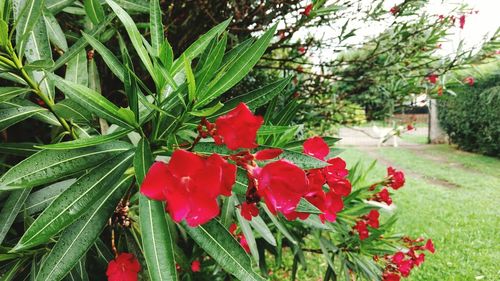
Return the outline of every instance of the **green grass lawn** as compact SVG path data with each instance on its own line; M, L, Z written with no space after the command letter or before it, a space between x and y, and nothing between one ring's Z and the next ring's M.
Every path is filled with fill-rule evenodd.
M414 236L431 237L435 242L437 251L435 255L430 255L422 267L413 271L409 280L500 280L500 212L498 207L500 202L500 160L493 158L458 151L448 146L428 146L422 152L404 148L383 148L378 151L379 155L392 163L398 168L407 171L407 185L395 193L394 199L399 219L396 225L396 231ZM365 153L349 148L341 156L351 165L359 160L368 164L371 160ZM385 166L378 164L374 172L374 179L385 173Z

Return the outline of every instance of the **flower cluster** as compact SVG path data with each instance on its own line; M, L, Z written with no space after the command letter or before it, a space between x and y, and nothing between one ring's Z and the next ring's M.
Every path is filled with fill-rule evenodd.
M352 228L355 230L359 233L359 237L361 241L369 237L369 232L367 226L369 226L374 229L378 229L380 225L379 220L380 213L376 210L371 210L368 214L368 215L363 216L361 220L357 221L355 226Z
M138 274L141 269L141 267L138 261L133 254L127 253L121 253L113 260L109 263L107 269L106 274L108 278L108 281L138 281Z
M255 153L249 151L259 146L256 142L256 135L263 122L263 118L254 115L244 103L240 103L235 109L216 119L214 124L203 118L198 127L199 135L192 148L201 138L212 137L216 145L224 145L235 152L224 157L215 153L209 156L203 156L186 150L178 149L172 153L169 163L156 162L151 166L141 187L141 193L149 198L166 202L166 209L174 221L179 222L184 220L192 227L205 223L217 216L220 210L217 201L219 196L230 196L236 177L237 166L245 170L248 180L246 199L239 207L242 215L245 219L250 220L259 214L258 204L262 199L273 214L281 213L289 220L308 218L309 214L295 211L302 197L323 212L320 216L322 221L335 221L336 215L343 207L342 197L347 196L351 191L351 185L347 178L348 173L345 162L339 158L325 159L330 152L328 145L321 137L313 137L304 142L303 149L305 154L325 161L326 168L304 170L290 161L281 159L274 161L267 161L278 157L284 151L274 148L261 150ZM330 187L325 190L324 185Z
M432 240L428 239L424 246L423 242L424 238L419 238L414 240L408 237L404 237L402 240L408 250L404 252L402 251L397 252L392 255L388 255L384 256L385 265L385 269L383 275L383 281L399 281L403 277L408 277L412 269L419 266L423 263L425 259L425 255L423 251L428 251L434 254L435 250Z

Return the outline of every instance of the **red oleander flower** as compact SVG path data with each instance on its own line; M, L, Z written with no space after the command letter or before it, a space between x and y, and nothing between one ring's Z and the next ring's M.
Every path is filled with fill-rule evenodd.
M404 260L398 264L398 269L402 276L404 277L408 277L410 273L414 266L413 260L409 259L408 260Z
M396 5L394 6L390 9L390 13L393 15L395 15L399 12L400 8Z
M218 117L215 122L216 130L214 140L219 143L224 143L229 149L234 150L241 148L245 148L252 149L257 147L256 138L257 132L263 123L263 118L260 116L255 116L244 103L240 103L237 107L225 115Z
M436 74L429 74L427 77L428 81L432 84L436 84L437 80L440 77Z
M388 191L386 188L383 188L377 195L378 199L382 202L384 202L388 205L390 205L392 204L392 200Z
M344 205L341 196L331 191L325 194L325 205L324 209L319 208L325 213L319 215L321 221L322 221L326 220L330 222L334 222L336 219L336 213L340 212L343 209Z
M352 187L350 182L346 178L348 174L348 170L346 169L346 165L345 161L338 157L326 161L331 165L324 168L324 171L327 183L331 190L337 194L342 196L346 196L350 194Z
M232 223L229 228L229 232L234 236L236 235L237 225L238 224Z
M259 211L255 203L251 203L243 202L241 205L241 214L246 220L251 221L253 217L255 217L259 215Z
M214 154L205 159L193 153L183 150L176 150L172 155L169 163L158 162L154 163L148 172L144 181L141 186L141 193L150 198L156 200L166 200L166 208L174 221L179 222L185 219L189 226L197 226L207 222L219 214L219 207L217 203L217 197L220 195L230 195L232 186L234 184L236 176L236 167L225 160L219 155Z
M313 7L313 4L310 4L306 6L303 12L300 13L303 14L308 17L309 17Z
M413 125L412 124L408 124L407 126L407 130L410 131L414 129L415 129Z
M463 29L465 24L465 20L466 16L465 15L461 15L463 16L460 16L459 21L459 26L462 30Z
M425 259L425 255L426 254L422 253L419 255L414 259L413 260L416 266L420 266L424 261Z
M435 248L433 243L431 239L428 239L424 247L427 250L432 253L436 252L435 251Z
M392 258L392 263L396 264L397 265L404 261L405 256L403 252L398 252L394 254Z
M301 54L305 54L306 50L304 46L299 46L298 48L298 52Z
M245 236L242 234L240 234L239 237L239 242L242 248L248 253L250 253L250 249L247 241Z
M369 237L369 233L367 228L367 224L363 221L358 221L354 227L354 228L359 234L360 241L361 240L363 240Z
M275 214L278 211L284 214L289 214L293 212L298 204L302 196L305 195L308 189L308 185L306 175L304 171L292 163L283 160L279 160L268 164L261 169L254 169L254 175L258 182L258 193L264 200L271 212Z
M405 177L403 172L402 171L398 171L391 167L388 167L387 169L388 175L390 179L389 182L389 186L396 190L402 187L405 183Z
M257 152L254 154L256 160L269 160L277 157L284 151L281 149L276 148L273 148L269 149L264 149Z
M335 157L337 158L332 158L327 161L330 165L324 168L325 173L327 178L329 177L344 178L348 175L348 171L346 168L346 162L342 159L339 157Z
M331 190L335 193L341 196L346 196L350 194L352 187L350 181L344 178L327 177L327 183Z
M192 262L191 265L191 271L194 272L199 272L201 270L201 266L200 261L196 260Z
M380 215L378 211L376 210L371 210L367 216L366 215L367 221L367 223L370 227L375 228L379 228L379 217Z
M383 281L400 281L401 279L399 275L395 273L389 272L385 272L382 277L383 277Z
M307 139L303 144L303 153L314 157L321 160L324 160L327 155L329 154L330 150L327 143L326 143L321 137L318 136Z
M122 253L108 264L106 274L108 278L108 281L138 281L138 274L141 269L141 267L139 263L133 254L127 253Z
M469 86L473 86L475 82L475 81L474 77L470 76L468 78L467 76L464 80L464 82L469 84Z

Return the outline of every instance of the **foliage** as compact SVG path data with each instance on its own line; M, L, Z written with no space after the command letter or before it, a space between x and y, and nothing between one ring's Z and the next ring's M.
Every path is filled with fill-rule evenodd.
M439 101L439 116L440 124L450 137L451 141L456 144L463 150L479 152L487 155L500 156L500 145L498 141L500 138L500 113L498 109L500 108L500 76L498 63L492 63L495 69L490 73L474 77L474 83L472 86L465 83L459 83L466 78L472 76L464 76L462 72L456 79L460 82L451 84L447 89L450 94L443 96Z
M29 0L0 1L0 66L2 86L0 90L0 126L4 140L0 147L3 174L0 178L0 273L3 280L60 280L77 276L85 280L101 280L115 270L132 254L142 267L138 277L144 280L226 280L232 276L242 280L262 280L266 273L266 251L281 261L283 247L292 249L295 266L290 277L295 277L299 264L305 266L303 239L314 238L321 245L312 252L323 256L328 264L324 280L340 277L382 280L384 274L405 274L423 260L420 251L433 249L429 240L424 248L422 238L414 240L389 233L394 217L379 222L376 210L383 208L380 196L390 205L387 188L398 189L405 179L402 173L393 171L375 182L366 182L364 172L355 166L348 173L336 150L329 152L337 138L326 138L321 144L322 157L303 152L304 139L296 139L299 126L289 126L300 105L296 100L285 101L290 78L286 77L224 98L250 71L264 54L276 32L276 25L267 28L257 37L228 48L230 18L217 24L180 52L174 50L164 35L164 22L159 1L139 2L105 0L105 6L96 0L87 0L82 3ZM203 162L213 157L232 167L246 167L248 174L238 172L235 181L229 181L231 192L215 201L216 210L223 209L215 218L201 225L191 225L175 218L171 206L145 196L144 186L152 167L170 162L182 150ZM269 153L269 148L280 151L277 163L290 167L304 175L329 173L328 188L323 179L316 192L330 194L338 200L326 220L321 221L326 212L301 195L299 204L292 207L303 220L297 220L268 208L273 200L250 202L251 181L268 167L270 158L260 159L256 155ZM245 104L253 111L262 112L263 117L251 116L264 124L250 141L259 144L235 151L220 146L221 118L226 119ZM320 16L336 10L336 6L326 6L325 1L317 1L312 11ZM240 203L258 203L258 213L248 221ZM236 135L248 130L244 122L236 122L240 129L228 132ZM232 223L237 223L239 243L228 229ZM396 254L409 256L404 260L405 271L401 270L403 260L390 259ZM137 262L133 260L128 271L134 275L137 270ZM192 179L188 176L179 178L183 188ZM206 171L198 181L217 176ZM145 13L150 14L146 23L136 23ZM334 191L341 182L343 198ZM230 149L228 138L222 140Z

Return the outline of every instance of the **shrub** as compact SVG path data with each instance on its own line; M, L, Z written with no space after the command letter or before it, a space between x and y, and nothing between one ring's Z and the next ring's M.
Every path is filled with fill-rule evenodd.
M494 74L481 79L477 79L473 85L465 84L461 86L451 88L456 95L448 95L440 99L438 104L439 108L438 112L439 116L440 124L450 137L451 141L464 150L482 153L487 155L500 156L500 74Z
M3 133L0 186L0 277L4 280L56 281L75 276L91 280L148 280L228 280L233 277L242 280L261 280L267 275L266 258L273 254L279 264L285 247L292 248L294 263L293 280L299 264L306 267L305 250L326 257L325 280L360 277L371 280L397 280L424 261L424 249L434 253L433 241L390 234L395 218L389 214L379 217L380 210L393 203L389 194L404 185L404 173L390 169L378 182L366 182L364 170L357 166L349 171L334 146L335 138L296 139L298 127L289 125L299 104L293 100L280 107L276 102L291 79L285 77L223 101L222 96L243 79L263 54L275 34L276 25L255 38L226 51L228 19L200 37L176 59L164 35L158 1L150 1L150 22L141 24L150 30L144 36L125 9L112 0L101 6L97 0L67 10L76 14L73 23L85 31L81 37L74 33L65 34L53 14L58 10L36 9L36 1L27 1L12 14L9 4L3 7L0 23L0 65L3 85L0 89L0 129ZM119 92L101 91L101 85L113 78L122 82ZM314 238L315 248L310 250L303 242ZM11 137L13 131L22 133L22 140ZM114 52L108 47L117 42L118 50ZM69 45L65 37L75 39ZM52 53L52 47L62 52Z

